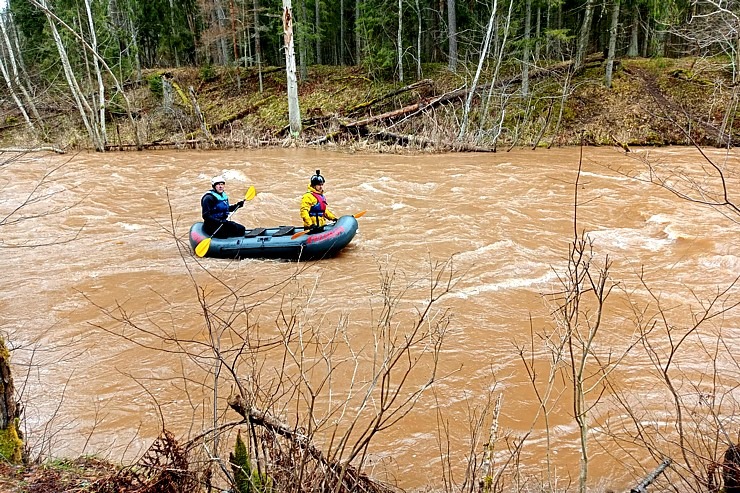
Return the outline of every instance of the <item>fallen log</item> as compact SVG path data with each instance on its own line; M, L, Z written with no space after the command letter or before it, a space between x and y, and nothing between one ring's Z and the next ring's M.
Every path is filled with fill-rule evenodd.
M60 154L64 154L67 152L57 147L51 146L41 146L43 147L25 148L16 147L12 148L0 148L0 152L26 153L37 152L52 152Z
M393 121L402 117L411 117L425 110L430 109L457 99L462 99L469 95L470 89L466 87L462 87L441 95L430 98L425 98L413 104L375 116L349 122L340 122L340 126L349 131L356 128L380 122ZM539 78L549 74L565 71L573 65L574 61L567 61L555 65L534 70L529 75L530 80ZM521 74L494 83L492 88L498 88L521 82ZM582 68L589 68L602 62L603 55L588 57ZM477 86L476 93L481 93L491 89L492 83Z
M333 487L329 490L344 493L354 492L359 493L396 493L390 486L373 480L350 464L331 459L324 454L312 441L310 437L280 421L275 417L250 405L241 394L232 394L227 400L229 406L245 420L253 425L261 427L267 430L272 434L283 437L296 447L304 451L319 464L326 475L326 479L341 486L337 488Z
M382 101L389 99L405 92L411 91L422 87L429 86L429 87L433 86L433 81L429 79L424 79L398 89L384 95L359 104L347 109L346 114L349 115L354 114L366 109L371 106Z

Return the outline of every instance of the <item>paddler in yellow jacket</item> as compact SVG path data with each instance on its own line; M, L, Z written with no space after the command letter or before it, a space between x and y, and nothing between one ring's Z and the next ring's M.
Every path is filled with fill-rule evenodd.
M326 220L335 221L339 218L327 208L327 202L324 196L323 187L325 181L324 177L320 174L320 170L316 170L316 174L311 177L308 191L302 196L300 210L300 214L303 221L304 230L321 229L326 224Z

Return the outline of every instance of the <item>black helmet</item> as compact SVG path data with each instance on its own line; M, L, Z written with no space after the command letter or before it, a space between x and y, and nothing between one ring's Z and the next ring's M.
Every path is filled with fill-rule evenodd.
M313 187L317 185L322 185L326 182L325 181L324 177L320 174L320 170L317 169L315 175L312 176L310 180L310 185Z

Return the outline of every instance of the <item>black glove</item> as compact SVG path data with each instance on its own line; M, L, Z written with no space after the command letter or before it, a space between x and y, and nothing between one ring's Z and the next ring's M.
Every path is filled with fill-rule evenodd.
M244 202L246 201L242 200L236 203L237 208L240 208L244 206Z

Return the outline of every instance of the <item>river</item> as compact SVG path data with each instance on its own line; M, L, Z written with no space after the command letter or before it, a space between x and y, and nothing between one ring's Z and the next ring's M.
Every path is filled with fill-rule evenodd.
M28 437L35 454L62 456L92 454L129 462L149 446L163 425L183 441L207 429L212 422L213 366L203 306L221 332L218 344L230 362L242 348L238 377L261 386L262 402L273 399L275 415L292 427L308 405L308 391L278 387L276 375L298 381L298 362L283 362L284 346L247 350L239 344L276 342L289 328L302 336L286 346L303 347L302 374L316 392L317 426L346 430L379 364L372 349L410 332L432 295L448 290L430 309L431 322L419 328L444 337L435 359L421 340L409 358L414 363L399 397L415 400L398 424L378 433L368 449L368 472L406 489L462 481L469 456L481 462L495 401L500 398L493 469L501 467L522 440L515 462L525 476L543 478L549 462L552 476L566 482L577 481L579 444L566 359L547 394L553 346L564 325L557 308L574 232L586 231L592 243L590 272L596 279L608 256L608 294L599 327L586 368L591 486L628 487L658 464L658 444L651 459L646 445L629 438L632 421L655 426L654 443L669 443L676 409L653 362L671 357L671 377L696 429L715 434L720 423L737 436L738 365L730 350L737 343L740 312L730 309L692 329L703 306L720 295L711 312L740 301L736 287L723 294L740 273L739 215L690 201L650 182L644 158L666 170L682 170L703 186L718 187L708 163L692 148L636 149L627 154L608 148L567 148L479 154L390 155L293 149L3 156L0 217L5 217L30 196L32 200L0 227L4 288L0 294L1 328L12 348L16 386L22 391ZM213 175L224 174L232 201L239 200L250 184L259 192L233 219L249 226L299 224L298 201L315 169L323 172L330 209L341 215L367 211L351 244L335 259L307 263L197 259L186 245L188 227L199 218L199 200ZM710 155L725 171L731 200L740 204L739 153L711 150ZM233 387L233 377L221 370L216 414L223 423L239 418L223 401ZM599 306L587 291L580 306L579 330L585 331ZM376 392L366 402L357 422L366 424L382 404ZM389 388L395 389L407 364L402 357ZM648 344L639 341L640 328L653 327ZM443 284L432 292L429 278L439 274ZM329 381L321 379L326 365L336 367ZM317 443L326 445L326 434L316 433ZM633 404L632 420L621 401ZM435 367L435 382L426 386Z

